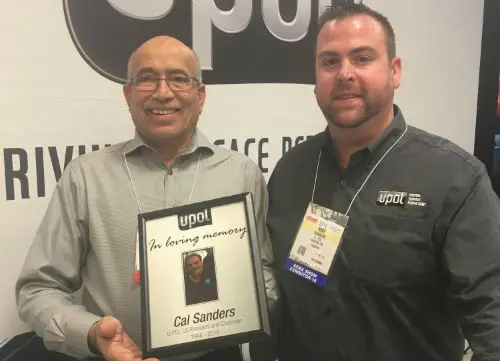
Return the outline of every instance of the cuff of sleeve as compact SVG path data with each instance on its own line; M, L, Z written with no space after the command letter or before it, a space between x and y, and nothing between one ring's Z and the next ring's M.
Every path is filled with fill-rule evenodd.
M74 315L68 322L72 323L67 325L67 338L68 346L71 350L70 353L78 357L82 357L97 356L89 349L88 340L88 334L91 327L95 322L99 321L100 317L96 315L86 312L80 313Z
M275 306L279 296L276 281L273 270L268 267L264 266L263 269L267 299L268 303L268 307L270 311L274 309Z

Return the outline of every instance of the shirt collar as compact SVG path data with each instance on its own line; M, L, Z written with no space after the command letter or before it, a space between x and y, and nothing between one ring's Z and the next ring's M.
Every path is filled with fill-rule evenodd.
M403 132L406 127L406 123L401 111L398 106L394 105L394 111L395 117L382 133L379 137L371 141L366 147L370 153L376 153L383 148L385 148L386 144L398 136Z
M199 149L204 148L210 150L212 154L215 150L215 147L203 133L196 127L192 137L191 138L187 149L183 153L182 155L186 155L191 154L195 152ZM146 148L152 151L155 151L148 145L147 145L142 136L136 130L134 138L127 142L125 146L125 154L128 155L134 152L138 149L142 148Z

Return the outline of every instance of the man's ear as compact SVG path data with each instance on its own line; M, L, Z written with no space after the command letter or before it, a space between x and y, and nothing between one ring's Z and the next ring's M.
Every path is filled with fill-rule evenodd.
M204 84L200 84L197 91L198 93L199 102L200 110L200 114L202 111L205 103L206 97L206 87Z
M127 83L123 85L123 93L124 95L129 108L130 108L131 96L131 87L130 83Z
M399 88L401 83L402 69L402 61L400 57L396 56L392 59L391 65L391 69L393 77L393 85L394 89L395 89Z

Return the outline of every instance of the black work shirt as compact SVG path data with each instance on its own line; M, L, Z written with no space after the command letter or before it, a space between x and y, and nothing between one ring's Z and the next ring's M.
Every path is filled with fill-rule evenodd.
M319 152L322 152L313 203L344 213L367 176L383 155L401 135L407 126L399 109L395 107L395 119L379 138L352 156L346 169L339 168L328 131L319 134L289 151L277 164L269 182L269 198L268 226L273 246L277 276L282 294L282 307L278 349L280 361L413 361L457 361L462 360L465 334L473 349L475 360L500 360L500 203L492 188L484 166L478 160L449 141L409 126L405 135L381 161L355 199L349 212L349 221L326 286L322 288L284 269L284 265L299 226L311 199ZM385 191L406 193L403 205L388 203Z
M204 275L200 281L201 282L196 283L190 280L188 276L185 279L185 286L186 304L189 305L216 300L218 299L217 286L215 278Z

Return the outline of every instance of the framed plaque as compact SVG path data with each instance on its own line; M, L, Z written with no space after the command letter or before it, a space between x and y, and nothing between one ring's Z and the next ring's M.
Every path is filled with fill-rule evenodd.
M265 288L251 194L245 193L188 205L139 214L139 238L143 353L145 357L162 357L230 346L255 340L269 336L270 331Z

